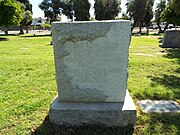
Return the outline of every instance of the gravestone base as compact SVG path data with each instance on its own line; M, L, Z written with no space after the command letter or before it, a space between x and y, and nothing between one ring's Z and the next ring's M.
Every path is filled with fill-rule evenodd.
M116 103L95 103L75 102L61 102L58 100L58 96L56 96L54 100L51 104L49 112L50 122L57 124L55 125L68 126L73 126L77 127L82 126L90 126L97 125L105 127L114 127L121 126L121 127L134 124L136 120L136 109L128 90L126 91L125 102L123 103L118 102Z

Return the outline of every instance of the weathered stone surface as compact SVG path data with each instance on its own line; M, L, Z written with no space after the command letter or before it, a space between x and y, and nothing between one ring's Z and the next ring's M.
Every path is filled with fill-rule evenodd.
M85 22L63 23L53 23L52 27L53 37L53 43L55 59L56 77L58 88L58 95L51 104L49 114L50 121L58 125L73 126L88 126L99 125L107 127L127 126L135 123L136 117L136 108L129 94L126 90L127 84L128 51L130 42L130 21L99 21L97 22Z
M126 94L124 103L97 103L69 102L59 102L58 97L55 97L55 98L50 107L49 115L50 119L50 121L58 125L69 126L84 126L89 125L93 126L94 125L98 125L107 127L122 126L132 125L135 123L136 119L136 109L134 104L130 96L128 91L126 91Z
M150 112L165 113L180 112L180 106L177 102L173 101L166 101L162 100L158 101L154 100L140 100L142 101L138 101L138 105L139 105L143 112Z
M128 56L128 52L130 41L130 21L99 21L97 22L84 22L62 23L53 23L52 26L53 38L53 42L55 58L56 77L58 88L59 100L63 102L124 102L126 87L127 89L127 78Z
M160 45L160 47L165 48L180 48L180 30L167 30L165 33L165 34L162 41L162 45Z

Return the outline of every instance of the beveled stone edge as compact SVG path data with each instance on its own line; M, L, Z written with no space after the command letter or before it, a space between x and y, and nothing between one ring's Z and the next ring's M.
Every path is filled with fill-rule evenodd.
M51 104L49 112L49 117L51 122L57 124L55 125L68 126L72 126L76 127L83 126L93 126L97 125L105 127L119 127L117 126L123 127L134 124L137 118L137 112L136 108L128 91L126 93L125 103L119 102L119 103L77 103L73 103L69 102L63 103L59 102L58 97L59 96L56 96ZM90 113L94 113L93 115L95 115L94 119L94 121L92 116L91 115L92 118L82 117L81 116L82 120L79 119L79 116L75 117L69 118L69 114L73 114L77 111L78 116L79 114L85 116ZM109 117L110 118L102 116L98 122L95 118L100 115L103 112L104 115ZM98 109L92 108L94 104L97 108L97 106L99 104ZM114 108L110 105L114 105L115 107L120 106L118 108ZM63 117L63 119L59 118L62 116L66 116L66 118ZM76 104L79 107L75 109ZM111 121L111 119L113 119L116 121ZM113 114L114 115L109 115L109 114ZM86 106L89 105L89 107ZM111 108L108 107L111 106ZM73 119L73 121L70 120ZM86 122L83 121L88 121Z

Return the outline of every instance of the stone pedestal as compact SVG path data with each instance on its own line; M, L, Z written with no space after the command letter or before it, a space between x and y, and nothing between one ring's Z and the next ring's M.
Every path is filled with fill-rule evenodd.
M59 102L58 97L59 96L56 96L50 107L49 117L50 117L51 122L52 122L58 125L73 126L77 126L96 125L108 127L125 126L134 124L136 119L136 109L131 97L130 96L128 90L126 93L125 100L124 102L110 103L111 102L97 103L77 102Z
M59 125L75 126L92 125L117 126L124 126L135 123L136 117L136 110L133 102L127 90L128 62L128 52L130 41L130 36L131 32L130 29L131 25L129 21L99 21L97 22L84 22L62 23L53 23L52 25L53 43L57 83L58 89L58 95L51 104L49 114L51 122L53 122Z
M167 30L165 33L162 41L162 45L160 45L160 47L165 48L180 48L180 30Z

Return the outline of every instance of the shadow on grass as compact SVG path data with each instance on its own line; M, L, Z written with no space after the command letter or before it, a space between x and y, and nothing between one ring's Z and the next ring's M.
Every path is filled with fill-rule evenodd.
M176 48L172 49L166 49L166 53L168 53L164 56L165 58L174 59L175 58L179 65L180 63L180 48Z
M0 42L3 41L8 41L10 39L6 38L1 38L0 36Z
M144 36L163 36L165 34L163 33L150 33L147 35L147 33L145 32L141 33L137 32L133 32L132 35L134 36L135 35Z
M172 49L166 49L167 55L163 56L165 57L170 58L180 58L180 48L176 48Z
M82 127L70 127L58 126L52 123L50 123L49 116L47 115L43 122L31 135L132 135L134 131L134 129L132 125L131 126L123 127L116 127L112 128L108 127L108 128L98 126L86 127L88 126Z
M18 36L18 34L10 34L6 35L4 34L0 34L0 36Z
M25 38L38 37L43 37L52 36L49 34L41 35L35 35L37 34L32 35L21 36L19 36L24 38L25 36Z
M151 76L151 79L154 83L152 85L160 84L170 88L180 88L180 84L179 86L180 81L180 77L174 75L170 75L164 74L160 77L157 77Z
M140 113L147 118L145 120L144 117L139 117L139 118L136 124L138 125L135 128L135 133L140 134L141 134L142 131L142 134L156 134L160 133L165 135L165 134L169 135L172 134L176 135L174 134L180 135L180 114L178 113Z
M170 75L164 74L163 75L159 77L153 76L149 76L153 82L151 84L152 88L153 87L160 85L164 85L167 89L168 91L169 90L171 89L175 99L180 99L180 77L174 75ZM155 94L153 98L154 99L159 99L163 98L162 97L166 99L170 98L170 94L169 96L168 93L169 92L167 91L167 93L164 93L164 95L161 91L161 96L162 96L161 98L157 95Z
M177 75L180 73L180 69L178 66L178 68L171 71L172 74L163 74L160 76L149 76L153 82L151 83L152 87L160 85L164 85L164 86L168 88L166 89L172 89L173 91L173 96L174 94L175 98L180 99L180 77ZM180 64L180 49L178 48L174 49L167 49L163 52L166 52L166 56L165 54L164 57L169 59L173 59L172 64L177 63L179 66Z

